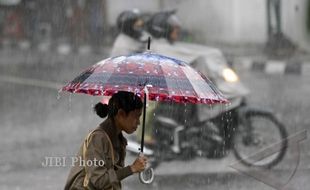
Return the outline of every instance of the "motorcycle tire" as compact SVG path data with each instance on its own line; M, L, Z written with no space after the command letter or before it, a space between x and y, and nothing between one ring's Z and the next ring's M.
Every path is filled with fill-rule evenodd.
M234 144L233 148L234 154L238 160L243 164L247 166L265 168L270 168L278 164L283 158L286 152L288 143L287 138L287 132L283 124L282 124L276 119L274 115L268 112L256 111L251 111L246 113L243 120L239 123L234 136ZM275 136L276 134L272 132L269 133L267 130L277 131L278 135L278 139L270 145L264 148L270 147L275 144L280 145L276 152L266 157L264 155L264 159L258 160L253 159L253 155L258 155L257 153L261 152L263 154L261 151L268 150L263 148L255 147L256 150L247 155L243 155L240 145L251 146L249 142L253 141L252 142L252 146L256 140L250 139L246 140L247 136L243 133L247 129L243 127L251 127L252 132L260 128L263 132L262 134L269 138ZM260 124L260 127L255 126L253 122L254 121L259 119L266 122L270 124L267 129L262 129L266 127ZM257 138L258 135L254 134L254 138Z

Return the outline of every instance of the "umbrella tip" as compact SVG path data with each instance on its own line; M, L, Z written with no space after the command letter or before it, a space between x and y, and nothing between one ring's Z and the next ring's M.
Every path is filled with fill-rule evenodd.
M148 39L148 43L147 50L150 50L151 41L151 37L149 35Z

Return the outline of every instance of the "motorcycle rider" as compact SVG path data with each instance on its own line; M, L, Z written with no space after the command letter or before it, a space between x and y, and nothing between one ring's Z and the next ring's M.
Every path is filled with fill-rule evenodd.
M181 23L175 14L177 12L174 10L168 11L156 13L147 21L146 25L146 29L148 33L152 36L151 50L160 53L161 49L164 43L168 48L172 47L173 49L173 44L179 39L181 27ZM189 113L179 112L178 110L191 110L188 109L190 105L186 105L187 109L183 105L179 104L173 104L173 106L169 103L165 103L149 102L148 105L146 117L145 140L146 146L151 146L155 145L156 141L153 133L157 133L153 129L153 121L156 114L164 112L166 116L170 116L177 120L178 122L182 123L193 116ZM138 130L138 135L142 132ZM141 135L137 136L140 137Z
M180 22L176 22L174 11L155 13L146 23L147 30L153 37L151 45L151 51L184 60L197 70L209 77L212 81L229 100L230 104L225 106L225 108L221 105L216 105L208 106L200 104L188 104L185 106L180 104L148 102L151 105L156 105L156 109L147 109L147 113L146 117L149 118L146 124L146 135L150 139L159 139L157 143L154 143L154 148L150 147L156 160L159 154L158 160L170 160L175 158L171 154L171 150L176 157L187 155L191 157L192 153L188 151L187 147L198 147L205 151L204 154L207 158L220 158L226 155L227 150L234 148L234 136L236 128L238 124L240 113L243 119L243 107L245 106L244 98L249 92L247 88L243 85L236 74L227 63L223 53L219 49L202 45L177 41L179 36L181 27ZM203 135L199 133L195 133L198 136L189 135L190 138L180 139L185 136L172 136L177 134L182 130L182 135L193 134L193 133L187 133L191 126L197 127L204 130ZM181 137L178 140L170 139L174 144L166 144L172 142L161 141L161 137ZM200 143L196 143L190 140L197 138L209 139ZM163 151L162 145L170 146ZM171 127L164 128L166 124ZM241 107L242 112L238 112ZM159 114L164 117L158 117ZM178 128L183 126L183 129ZM158 135L155 134L158 130Z
M157 13L152 16L148 21L146 25L147 26L147 30L153 37L151 48L153 51L160 53L162 52L166 54L169 52L171 57L177 57L177 53L180 49L180 52L186 52L189 50L184 49L182 45L180 45L178 41L180 37L181 27L181 23L176 15L176 10L166 11ZM178 104L150 102L151 109L147 109L147 113L146 117L148 122L146 124L146 131L145 135L148 139L152 146L152 141L155 145L155 138L156 134L156 130L153 130L154 126L154 116L165 113L163 116L173 118L177 123L181 124L190 125L195 123L200 120L198 114L200 107L196 105L192 104ZM210 147L210 152L208 157L215 157L220 156L219 153L222 146L217 144L215 144ZM198 59L192 66L202 71L205 69L205 63ZM209 132L215 135L214 136L218 137L218 133L217 129L213 129ZM192 56L192 53L189 55Z
M146 25L147 27L147 31L157 40L167 41L172 44L179 39L179 36L181 28L181 23L176 15L175 16L176 10L171 10L173 11L170 11L155 13L149 20Z
M139 10L135 9L133 10L128 10L121 12L117 19L117 27L120 33L118 35L115 41L114 42L111 52L111 56L126 55L132 53L143 52L141 51L145 50L146 45L145 44L147 40L147 36L143 30L144 25L144 21L141 14Z

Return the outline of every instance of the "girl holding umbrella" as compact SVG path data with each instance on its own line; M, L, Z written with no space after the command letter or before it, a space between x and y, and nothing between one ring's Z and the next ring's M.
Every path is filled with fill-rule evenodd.
M126 151L127 140L123 136L122 131L128 134L134 133L140 123L140 117L142 113L143 104L140 97L131 92L120 91L113 95L109 101L108 105L100 102L94 106L94 110L100 118L104 118L108 116L96 129L89 133L79 150L77 157L82 158L85 163L93 163L82 165L77 161L70 171L65 190L82 189L121 189L121 185L120 181L134 173L143 172L147 164L147 158L142 155L137 158L132 165L124 167L124 162ZM104 165L98 164L103 161Z

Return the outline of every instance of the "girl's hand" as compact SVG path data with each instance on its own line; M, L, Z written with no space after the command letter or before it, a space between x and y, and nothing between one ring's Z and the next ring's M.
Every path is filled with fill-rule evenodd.
M133 173L138 173L144 171L147 165L147 159L144 155L140 155L134 162L131 166L130 166Z

